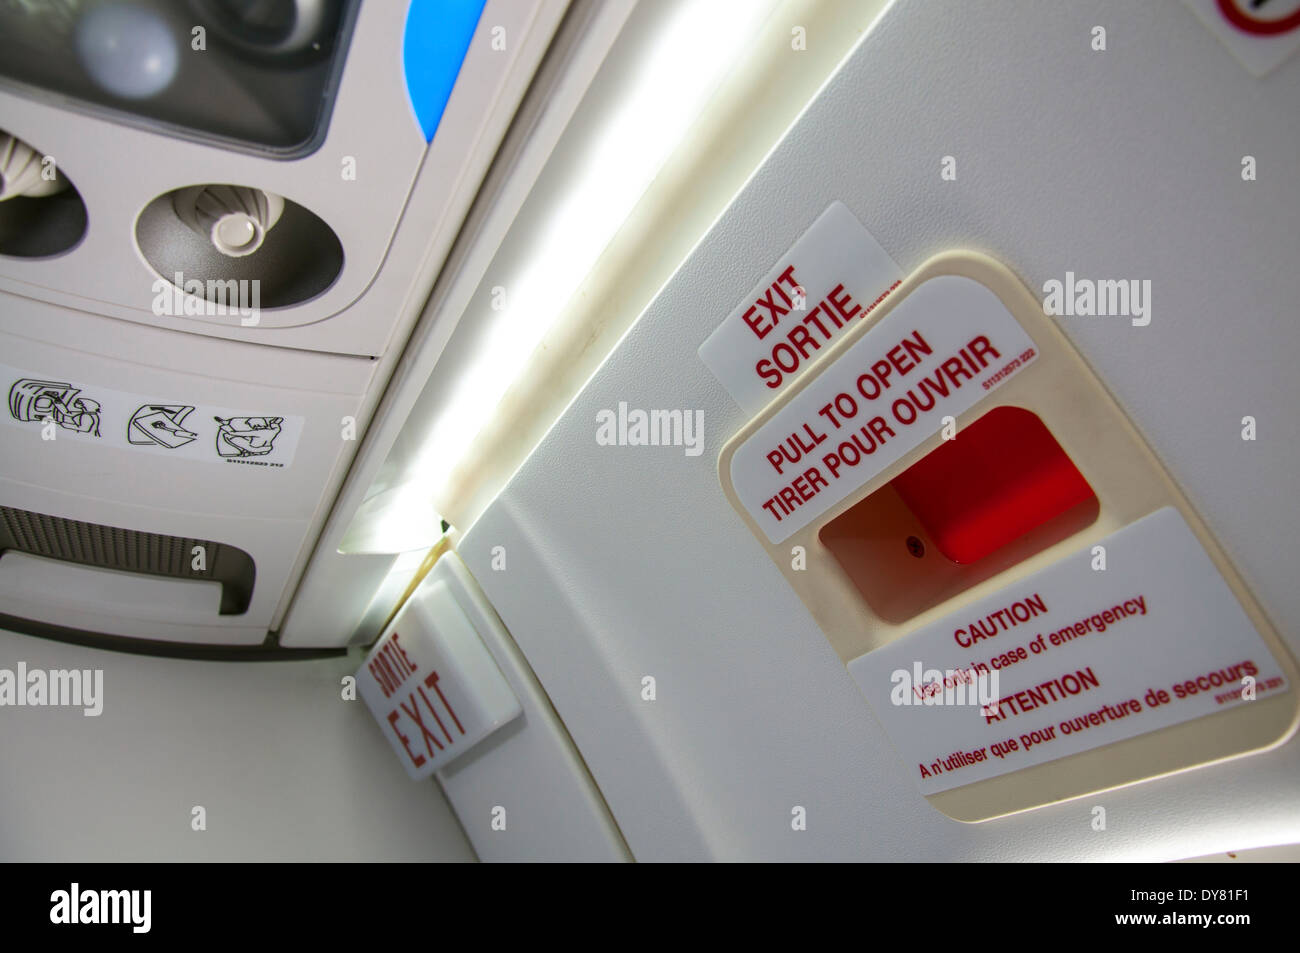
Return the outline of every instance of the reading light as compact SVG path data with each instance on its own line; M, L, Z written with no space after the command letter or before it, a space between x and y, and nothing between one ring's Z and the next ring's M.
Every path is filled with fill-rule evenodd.
M128 99L146 99L157 95L169 86L177 74L180 58L177 40L168 24L152 10L127 4L112 3L89 10L76 27L76 46L83 67L100 87L116 96Z

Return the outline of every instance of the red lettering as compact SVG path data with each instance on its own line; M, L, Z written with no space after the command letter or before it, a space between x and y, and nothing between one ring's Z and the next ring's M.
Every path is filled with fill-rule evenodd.
M406 703L399 703L399 707L416 723L421 733L429 755L433 757L436 753L428 742L432 741L440 751L443 747L434 734L427 729L419 713L419 707L414 694L410 696L412 708L407 708Z
M397 727L397 722L400 716L396 709L387 716L387 720L393 729L412 761L415 767L419 767L423 765L427 759L422 755L417 755L411 751L409 744L409 738L402 734L401 730Z
M435 669L430 675L425 678L425 685L433 689L437 694L459 731L463 735L465 731L454 711L441 690L438 686L439 676ZM790 271L792 274L792 267Z

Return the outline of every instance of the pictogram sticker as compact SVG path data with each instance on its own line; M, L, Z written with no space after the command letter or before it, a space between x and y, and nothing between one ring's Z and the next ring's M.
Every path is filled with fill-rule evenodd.
M249 414L248 410L155 394L149 395L118 390L90 382L73 382L69 377L0 364L0 387L9 380L7 416L0 411L0 423L32 433L39 440L84 441L103 448L128 449L132 454L159 453L176 459L235 464L266 469L282 469L292 464L305 424L305 417L282 414Z
M77 433L99 437L101 404L97 401L81 395L80 389L69 383L25 378L15 381L9 391L9 407L11 418L21 422L40 422L53 421L60 428Z
M127 429L127 441L136 446L155 446L172 449L187 445L197 438L197 433L185 429L182 425L186 417L194 411L195 407L183 405L164 405L148 404L140 407L132 416Z
M282 417L244 417L214 418L219 426L216 436L216 448L221 457L261 457L270 454L274 448L274 444L281 431Z

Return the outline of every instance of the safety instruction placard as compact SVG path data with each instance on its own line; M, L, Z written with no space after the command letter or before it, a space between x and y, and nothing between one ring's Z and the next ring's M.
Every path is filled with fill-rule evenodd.
M1036 352L1029 336L994 293L971 278L942 274L923 283L736 449L729 466L736 495L772 543L781 542L810 523L949 423L1034 360Z
M701 358L742 408L753 415L792 384L827 348L865 318L903 280L901 270L846 206L837 201L831 204L699 348Z
M199 461L276 469L291 465L305 418L279 413L276 407L234 409L187 400L174 394L155 395L127 392L86 383L58 373L38 373L0 365L0 384L7 390L7 406L0 419L50 440L78 440L94 444Z
M849 669L923 793L932 794L1043 763L1279 694L1288 688L1283 671L1180 513L1168 506L1026 578L886 646L850 661Z

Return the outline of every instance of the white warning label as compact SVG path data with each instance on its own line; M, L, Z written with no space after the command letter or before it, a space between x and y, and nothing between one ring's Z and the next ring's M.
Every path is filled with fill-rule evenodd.
M734 491L773 544L800 530L942 428L945 416L955 418L1034 360L1037 354L1027 333L992 291L970 278L945 274L924 282L743 443L732 457L730 468Z
M754 415L798 378L829 346L862 320L902 282L902 271L844 204L834 201L700 347L699 355L742 408Z
M70 439L187 459L275 469L291 465L305 418L275 413L273 408L237 409L185 401L170 395L160 398L88 384L56 373L34 373L0 365L0 380L7 388L7 413L0 413L0 420L38 435L44 440Z
M848 667L924 794L932 794L1077 753L1278 694L1288 687L1281 668L1177 509L1166 507L1050 566L936 622L850 662Z

